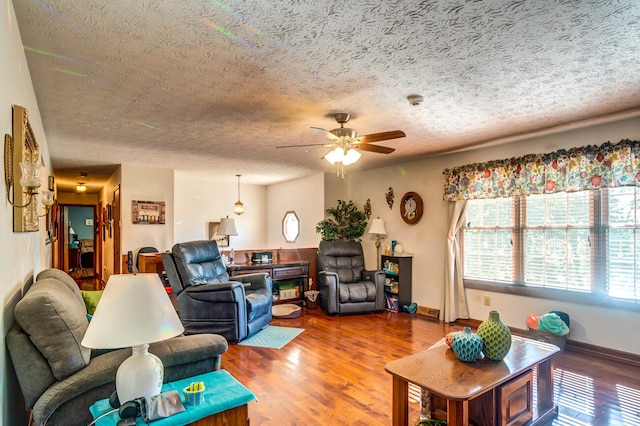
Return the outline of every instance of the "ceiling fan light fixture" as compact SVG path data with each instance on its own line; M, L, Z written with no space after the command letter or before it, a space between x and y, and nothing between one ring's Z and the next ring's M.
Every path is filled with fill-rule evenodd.
M349 149L344 156L342 162L344 165L348 165L352 164L356 162L360 159L361 155L361 153L355 149Z
M338 147L328 153L324 158L332 165L333 165L337 162L342 162L345 155L344 152L343 148L339 147Z

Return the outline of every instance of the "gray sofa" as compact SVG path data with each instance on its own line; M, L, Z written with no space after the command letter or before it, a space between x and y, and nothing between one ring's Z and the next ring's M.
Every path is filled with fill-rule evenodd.
M6 342L25 401L25 408L32 411L34 425L86 425L93 421L88 409L96 401L109 397L115 389L115 379L117 368L132 353L130 348L101 353L82 347L80 343L88 326L86 306L76 283L68 274L55 268L42 271L15 308L15 322L6 337ZM150 345L149 351L159 357L164 365L164 381L168 382L219 369L221 356L227 350L228 344L223 336L211 334L202 334L191 336L180 336Z

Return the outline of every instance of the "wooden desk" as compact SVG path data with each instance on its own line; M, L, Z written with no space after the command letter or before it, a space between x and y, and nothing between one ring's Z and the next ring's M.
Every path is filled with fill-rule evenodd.
M160 272L164 271L164 266L162 260L161 253L138 253L138 272L143 273L149 273Z
M308 288L309 268L310 262L306 261L285 261L287 262L267 263L262 264L258 263L236 264L227 265L228 272L231 277L244 274L259 273L268 273L273 282L274 304L279 303L293 303L302 305L304 302L304 291ZM298 289L296 297L280 297L279 284L286 282L296 282L295 287Z
M494 425L521 424L531 419L527 425L541 425L558 415L558 409L554 402L553 385L552 356L559 350L556 346L515 336L513 336L511 349L503 361L493 361L484 359L471 363L460 362L446 344L443 339L429 349L386 364L384 369L393 376L393 426L408 426L408 383L410 382L426 389L431 393L433 407L442 409L441 413L435 413L434 418L445 416L449 426L468 426L470 420L482 425ZM532 387L531 371L537 367L537 406L531 407ZM514 419L513 416L518 410L522 411L523 419ZM527 414L526 405L525 396L528 400L529 409Z
M78 248L69 248L68 251L68 271L79 269L81 265L80 264L80 249Z

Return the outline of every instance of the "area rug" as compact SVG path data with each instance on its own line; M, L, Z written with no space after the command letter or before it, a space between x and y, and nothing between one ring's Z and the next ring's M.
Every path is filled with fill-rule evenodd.
M274 326L268 326L268 327L260 331L246 339L238 343L240 345L276 349L280 349L290 342L297 336L305 330L301 328Z

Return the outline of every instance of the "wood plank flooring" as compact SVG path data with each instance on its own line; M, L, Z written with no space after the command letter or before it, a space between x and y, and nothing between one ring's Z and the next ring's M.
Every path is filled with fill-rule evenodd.
M273 325L305 328L304 332L280 350L232 345L223 357L222 366L256 394L258 401L249 404L249 413L252 425L391 425L392 377L384 371L384 365L389 361L426 349L450 331L462 329L413 315L389 313L335 317L324 314L320 309L304 310L303 316L293 319L273 319ZM604 362L600 359L566 351L557 355L555 361L555 392L561 415L551 424L564 426L599 425L640 426L640 370L625 364ZM410 402L410 419L418 418L419 402Z

